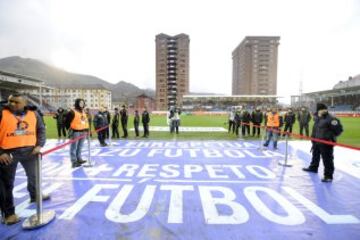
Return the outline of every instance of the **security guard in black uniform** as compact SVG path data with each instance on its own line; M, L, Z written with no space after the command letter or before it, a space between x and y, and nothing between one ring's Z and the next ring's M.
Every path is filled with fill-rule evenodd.
M328 113L327 106L322 103L318 103L316 107L316 113L314 117L314 124L311 137L328 141L335 142L337 137L343 132L343 128L339 120L330 114ZM334 146L322 143L312 141L312 160L309 167L302 169L305 171L317 173L321 156L323 161L324 167L324 177L321 182L332 182L333 178L334 168L334 161L333 150Z

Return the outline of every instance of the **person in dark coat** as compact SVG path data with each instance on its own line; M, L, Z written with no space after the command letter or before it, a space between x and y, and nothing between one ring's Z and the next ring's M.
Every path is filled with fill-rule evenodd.
M127 126L128 120L128 114L125 104L124 106L123 104L122 109L120 112L121 124L123 132L123 134L122 138L127 138L128 136Z
M119 131L118 129L120 120L120 115L118 109L119 108L115 108L115 112L112 120L112 137L115 138L120 138Z
M250 113L246 110L244 110L242 114L242 135L244 136L247 135L245 134L250 135L250 125L251 117Z
M332 142L336 142L337 137L343 132L343 128L340 120L328 113L327 106L322 103L318 103L316 107L316 112L314 118L314 123L311 137ZM334 165L333 145L312 141L312 160L308 168L303 168L304 171L310 172L317 173L320 161L320 158L322 158L324 166L324 176L321 181L324 182L332 182L335 168Z
M252 112L251 116L251 120L253 124L252 132L252 136L254 136L256 132L257 133L257 137L261 136L260 135L260 127L263 120L263 114L260 109L260 107L257 107L255 111Z
M138 110L135 110L134 115L134 120L133 124L134 122L135 136L138 137L139 137L139 130L140 116Z
M94 127L97 132L99 142L102 147L108 146L107 145L105 141L107 128L100 130L98 130L108 125L108 121L106 112L105 108L101 107L100 107L99 111L95 116L93 121L94 123Z
M108 107L104 107L103 115L106 117L108 125L109 124L111 123L111 115L107 108ZM108 139L109 139L110 135L110 127L106 128L105 134L105 138Z
M292 132L293 125L295 122L295 118L296 118L294 113L290 107L286 113L285 112L284 118L284 122L285 124L283 136L285 136L285 132L293 133Z
M61 107L57 109L57 111L53 117L55 119L56 119L58 135L58 138L61 138L62 136L66 137L66 133L65 120L66 113L63 108L62 109Z
M143 112L142 115L142 123L143 125L144 133L143 137L149 137L149 128L150 116L148 112L146 107L145 107Z
M303 130L305 129L306 136L308 137L309 135L309 123L311 119L311 115L309 111L304 107L302 107L298 114L298 119L300 130L300 135L303 135Z
M241 109L239 108L240 109L236 109L235 115L234 118L235 126L235 130L236 136L239 136L239 129L241 125L242 117Z

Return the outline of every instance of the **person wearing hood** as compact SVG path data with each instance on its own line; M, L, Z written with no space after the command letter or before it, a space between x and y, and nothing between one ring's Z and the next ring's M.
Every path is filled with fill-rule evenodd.
M55 119L56 119L58 135L58 138L61 138L62 134L65 138L66 136L65 119L66 112L65 112L63 108L59 107L57 111L53 117Z
M266 116L267 117L266 124L266 141L263 146L267 148L272 138L273 144L273 149L276 150L277 150L277 143L280 130L281 126L282 128L283 123L277 108L275 107L273 107L270 113L269 111Z
M312 131L311 137L332 142L336 142L336 138L343 132L343 128L340 120L328 113L327 106L322 103L317 103L316 109L316 113L314 115L314 123ZM324 177L322 178L322 182L332 182L335 168L334 167L334 159L333 150L334 146L323 143L312 141L312 160L309 167L303 168L304 171L310 172L317 173L320 161L320 158L322 158L324 166Z
M19 161L26 172L27 178L27 188L30 194L30 203L35 202L36 196L36 163L38 155L45 144L46 140L46 130L40 115L33 105L29 110L26 97L20 94L14 94L9 97L7 104L0 107L0 207L3 218L2 222L8 225L14 224L20 221L18 216L15 213L13 194L14 183L17 165ZM43 201L50 199L50 196L44 194Z
M84 111L85 105L85 101L79 98L75 100L74 109L72 109L67 113L65 123L66 128L68 131L69 138L74 139L79 137L85 134L88 134L89 128L89 124L85 110ZM85 137L84 138L79 139L71 144L70 149L70 157L72 165L72 168L78 167L87 161L82 159L81 155L83 146L84 145Z

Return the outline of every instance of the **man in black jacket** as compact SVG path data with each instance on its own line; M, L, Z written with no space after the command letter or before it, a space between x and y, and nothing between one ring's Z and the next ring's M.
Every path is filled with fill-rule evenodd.
M17 94L10 96L7 104L0 107L0 207L3 218L3 222L8 225L18 223L19 219L15 212L13 197L13 190L17 163L20 162L26 172L28 183L27 188L30 194L30 202L35 202L36 194L36 189L35 185L36 179L36 165L37 157L46 141L45 127L42 119L37 110L33 108L29 109L25 95ZM51 196L43 196L43 200L48 200Z
M128 121L128 113L125 105L123 105L122 108L121 112L120 110L120 115L122 128L124 135L121 137L126 138L128 137L127 125Z
M65 138L66 136L65 119L66 113L63 108L59 107L57 111L53 117L55 119L56 119L58 135L58 138L61 138L62 134Z
M140 116L138 110L135 110L134 115L134 119L133 124L134 122L135 136L138 137L139 137L139 130Z
M144 134L143 137L146 137L146 139L149 135L149 127L150 117L146 107L145 107L143 112L142 115L142 122L144 130Z
M112 137L115 138L120 138L118 127L119 127L120 115L118 109L119 108L115 108L115 112L112 120Z
M250 135L250 126L251 116L249 112L245 109L242 114L242 135L244 136L247 135L245 134Z
M257 107L255 111L253 111L251 116L251 120L253 124L252 132L252 136L254 136L256 132L257 133L257 137L261 136L260 135L260 127L263 120L263 114L260 109L260 107Z
M285 132L293 133L292 132L293 125L295 122L295 115L291 108L290 107L286 113L285 112L284 120L285 124L283 136L285 136Z
M99 129L106 127L108 124L107 115L105 112L105 108L101 107L100 107L99 111L95 116L93 122L94 120L94 126L95 130L97 130L98 139L101 146L103 147L107 146L106 142L105 141L107 128L100 130Z
M336 142L336 138L343 132L343 128L339 120L328 113L326 105L322 103L318 103L316 108L316 112L314 118L314 123L311 137L328 141L332 142ZM330 182L333 180L334 166L334 161L333 150L334 146L323 143L312 141L312 160L309 167L302 169L305 171L317 173L320 161L320 157L322 158L324 166L324 177L321 182Z
M303 135L303 129L305 129L306 136L309 136L309 123L311 119L311 115L308 110L304 107L302 107L298 114L298 119L300 130L300 135Z
M104 111L102 112L105 117L106 117L108 125L109 124L111 123L111 115L107 108L108 107L104 107ZM109 139L110 135L110 127L107 127L105 133L105 138L108 139Z

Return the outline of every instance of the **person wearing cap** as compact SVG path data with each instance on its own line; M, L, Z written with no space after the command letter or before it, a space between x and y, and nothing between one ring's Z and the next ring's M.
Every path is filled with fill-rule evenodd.
M257 137L261 136L260 135L260 127L263 120L263 114L260 109L260 107L256 107L256 110L252 112L251 116L251 120L253 124L252 131L252 135L254 138L255 134L256 133L257 133Z
M128 120L128 113L125 105L122 105L122 110L120 111L121 127L122 125L123 134L122 138L127 138L128 136L127 126Z
M334 167L334 159L333 150L334 146L324 143L317 142L315 139L319 139L328 141L332 142L336 142L336 138L343 132L343 128L340 120L328 113L327 106L322 103L317 103L316 108L316 112L314 118L314 123L311 136L314 140L312 142L312 159L309 167L303 168L304 171L310 172L317 173L320 161L320 158L322 158L324 166L324 177L322 178L322 182L332 182L335 168Z
M299 123L300 131L300 135L303 135L303 131L305 128L305 133L308 138L309 134L309 123L311 119L311 115L309 111L304 107L302 107L298 114L297 118Z
M37 110L32 107L29 109L25 96L18 94L13 94L8 100L8 104L2 106L0 110L0 206L2 217L2 222L8 225L14 224L20 221L19 217L15 214L15 210L13 192L16 170L19 161L24 169L27 176L27 188L30 194L30 203L35 202L36 196L36 162L39 154L46 141L45 127L41 118ZM50 199L50 195L43 195L43 201Z
M65 125L68 130L68 134L69 138L74 139L84 135L84 134L88 134L89 130L89 124L88 120L87 115L84 109L85 107L85 101L80 98L75 100L74 108L69 111L66 116ZM71 144L70 149L70 157L72 165L72 168L78 167L87 161L83 160L81 155L83 146L84 145L85 137L84 138L79 139Z

